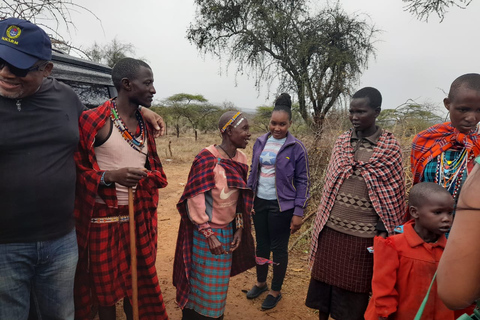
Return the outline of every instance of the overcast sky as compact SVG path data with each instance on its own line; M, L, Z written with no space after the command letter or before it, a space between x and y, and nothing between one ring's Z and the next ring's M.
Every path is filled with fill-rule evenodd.
M95 43L106 44L116 37L120 42L133 44L136 49L135 57L146 59L153 69L157 91L156 99L160 100L177 93L201 94L211 102L220 104L228 100L243 109L255 109L258 105L271 104L277 89L272 87L269 97L265 87L259 94L254 86L254 80L246 77L234 77L235 71L234 66L227 70L225 64L210 57L202 57L197 50L185 37L187 28L196 14L192 0L137 0L133 1L115 0L78 0L74 1L88 8L100 18L101 24L92 16L85 12L71 14L78 30L71 32L70 38L73 45L85 48ZM403 10L403 2L399 0L344 0L339 3L348 12L362 15L383 32L376 37L377 58L372 58L367 69L361 77L358 87L373 86L379 89L383 96L383 108L394 108L411 99L421 102L429 102L443 108L442 100L452 81L459 75L470 72L480 72L480 43L478 39L480 6L479 1L474 1L466 10L452 8L441 24L436 16L431 16L428 23L422 22ZM324 1L312 1L316 7L323 5Z

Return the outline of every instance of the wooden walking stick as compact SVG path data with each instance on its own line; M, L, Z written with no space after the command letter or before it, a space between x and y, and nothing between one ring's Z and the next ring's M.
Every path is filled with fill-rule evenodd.
M133 190L131 186L128 189L129 217L129 228L130 242L131 264L132 290L132 298L133 320L139 320L138 301L138 294L137 271L137 265L136 244L135 221L134 211Z

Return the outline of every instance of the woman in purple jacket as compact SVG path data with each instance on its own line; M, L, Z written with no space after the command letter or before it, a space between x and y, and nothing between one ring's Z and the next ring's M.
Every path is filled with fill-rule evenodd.
M248 186L253 190L255 197L253 216L257 246L256 250L257 260L257 282L247 294L248 299L256 298L262 293L268 290L266 282L268 271L268 263L265 263L266 259L270 259L270 252L273 252L273 277L271 289L262 305L263 310L274 308L281 299L281 289L286 272L288 261L288 243L290 235L299 230L302 224L303 212L309 197L309 174L307 150L300 140L287 131L292 123L291 104L291 97L283 92L276 100L269 124L269 132L258 138L254 144L251 170L248 180Z

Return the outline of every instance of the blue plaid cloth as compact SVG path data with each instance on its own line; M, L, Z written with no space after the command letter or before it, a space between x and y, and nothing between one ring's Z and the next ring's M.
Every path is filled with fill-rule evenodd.
M206 238L194 228L193 235L193 244L192 265L190 277L190 293L188 297L188 301L185 307L194 310L198 313L208 317L217 318L224 314L225 307L232 263L232 254L214 255L210 252ZM212 230L224 247L225 251L230 250L230 245L233 239L233 229L230 225L225 228L213 228Z

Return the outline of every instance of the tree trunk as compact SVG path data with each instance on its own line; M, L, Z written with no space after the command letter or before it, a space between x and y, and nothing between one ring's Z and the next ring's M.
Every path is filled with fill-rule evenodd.
M195 143L197 140L198 136L197 129L194 129L195 139Z
M179 138L179 134L180 132L179 128L179 124L176 124L176 134L177 138Z

